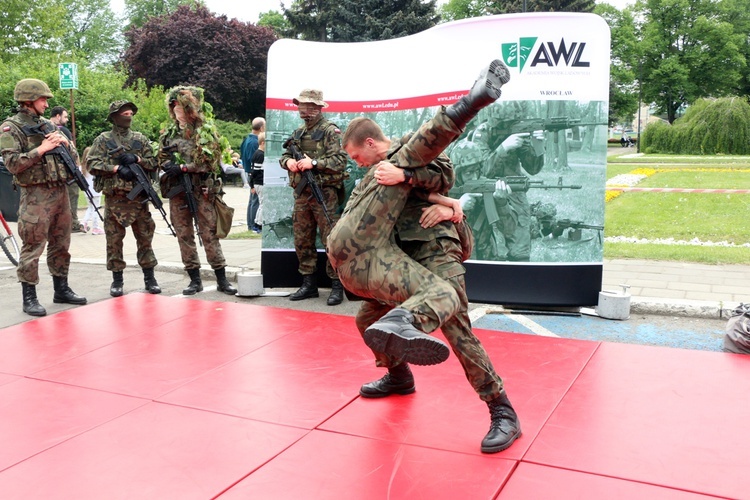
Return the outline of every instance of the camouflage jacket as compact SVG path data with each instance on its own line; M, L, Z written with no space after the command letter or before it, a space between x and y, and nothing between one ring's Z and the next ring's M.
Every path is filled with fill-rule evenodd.
M167 161L185 165L194 187L204 187L215 193L221 190L221 181L217 174L219 166L221 151L218 137L214 134L213 139L203 143L201 129L188 127L180 130L176 125L170 125L159 139L159 149L157 157L158 167L163 167ZM176 177L170 178L166 176L161 176L160 183L163 196L180 183L180 179Z
M296 129L291 137L297 142L302 153L317 161L318 165L312 170L319 186L327 186L341 188L344 180L347 176L346 170L347 156L345 152L341 147L340 136L340 131L336 125L324 118L322 118L309 129L305 126ZM302 178L302 174L289 172L289 185L294 189ZM293 155L287 150L282 155L279 161L282 168L287 170L286 163Z
M423 210L432 204L426 199L430 192L445 194L453 185L455 179L453 166L449 158L445 154L441 154L436 160L424 167L413 169L413 188L408 198L405 206L396 223L396 231L401 241L427 241L443 237L449 237L458 240L458 235L454 224L450 221L444 221L431 228L422 228L419 222ZM393 141L387 155L388 159L392 157L408 139L408 135L399 141Z
M37 149L42 143L45 137L41 134L27 135L23 127L34 127L43 123L51 124L49 121L22 108L17 114L7 119L0 126L0 152L3 156L6 167L14 176L14 183L20 186L25 186L45 184L51 185L62 184L72 177L68 172L62 161L57 155L49 154L42 156L38 153ZM69 149L74 160L78 162L78 155L72 143Z
M125 181L114 172L115 167L119 165L117 157L128 152L136 155L141 159L139 164L147 173L156 171L156 163L149 139L141 133L115 126L112 131L102 133L94 140L87 158L87 165L95 179L95 189L106 195L111 195L117 192L129 192L134 188L135 181Z

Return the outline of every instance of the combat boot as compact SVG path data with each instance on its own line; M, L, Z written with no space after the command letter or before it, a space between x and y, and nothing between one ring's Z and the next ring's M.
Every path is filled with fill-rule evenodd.
M327 305L331 306L340 304L343 302L343 298L344 290L341 281L337 279L333 279L332 282L331 291L327 300Z
M359 391L361 396L367 398L382 398L394 394L405 395L410 394L415 392L414 377L407 363L402 363L388 368L388 372L381 378L377 380L363 385Z
M45 316L46 312L45 308L39 304L36 293L36 288L33 284L22 282L23 312L33 316Z
M188 269L187 272L191 279L191 280L187 288L185 288L182 292L183 295L193 295L203 290L202 282L200 275L200 269Z
M145 288L149 293L154 294L160 294L162 291L158 284L154 274L154 267L150 268L143 268L144 280Z
M486 453L496 453L506 449L521 435L521 430L519 421L517 415L510 402L504 390L500 395L487 403L491 417L491 425L489 431L481 443L481 452Z
M395 308L365 330L364 341L373 351L385 353L396 360L417 365L430 365L442 363L449 357L449 348L445 343L438 339L424 333L413 326L414 318L411 312L401 308Z
M234 295L237 293L237 289L233 287L226 277L226 268L214 269L217 280L217 289L222 292L229 295Z
M74 293L68 284L67 276L53 276L54 293L53 298L53 303L64 303L76 305L83 305L87 303L87 299Z
M447 107L445 111L448 116L459 128L463 129L470 120L475 117L480 110L497 100L501 94L501 87L510 80L510 72L503 62L499 60L493 60L487 68L483 69L478 78L474 83L468 94L464 96L455 103Z
M319 294L317 286L317 281L315 275L303 275L303 282L301 287L295 292L290 296L289 300L296 301L305 299L310 298L315 298L319 297Z
M110 295L113 297L117 297L122 296L124 292L123 290L124 286L123 271L112 271L113 281L110 288Z

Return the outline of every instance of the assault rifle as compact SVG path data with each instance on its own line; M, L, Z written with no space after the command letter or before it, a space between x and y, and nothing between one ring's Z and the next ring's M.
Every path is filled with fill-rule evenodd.
M82 191L84 191L89 201L94 208L99 217L103 222L103 218L94 201L93 196L89 188L88 183L76 164L67 148L63 146L57 146L44 155L58 155L71 176L71 180L67 181L68 184L76 183ZM56 126L50 122L43 122L35 126L24 126L22 130L27 136L34 135L41 135L45 136L58 130Z
M334 225L327 209L323 192L314 179L313 173L310 170L300 171L302 179L297 185L295 189L295 193L298 197L307 185L309 185L313 196L322 208L325 217L330 227ZM295 161L299 161L305 157L300 150L297 142L292 136L283 143L282 147L289 150Z
M495 185L498 180L504 180L513 192L527 192L530 188L547 190L554 189L582 189L582 185L563 185L563 177L558 177L558 184L546 184L540 180L532 180L525 176L508 176L503 178L491 179L484 178L475 180L469 180L460 186L455 186L451 189L449 194L454 197L467 193L494 193L495 189Z
M183 172L180 176L180 183L169 190L166 196L171 199L181 193L185 192L186 204L192 218L197 236L198 241L201 246L203 245L199 227L197 202L193 191L194 187L189 174ZM162 149L162 151L169 154L172 162L178 163L176 157L177 149L177 145L173 144Z
M149 178L145 173L140 165L136 163L128 164L128 166L135 176L136 183L132 190L127 194L127 198L132 201L142 192L146 195L145 203L151 202L155 208L159 211L171 232L176 238L176 234L168 219L161 199L155 191ZM124 148L120 145L108 151L108 155L112 158L116 158L125 152Z
M524 119L513 122L510 126L507 135L513 134L524 133L530 134L535 131L541 130L555 132L569 129L580 126L586 126L607 125L606 121L596 122L583 122L579 119L564 117L553 117L545 119L541 118ZM537 156L541 155L544 151L542 141L533 139L531 136L529 140L534 149Z
M581 221L574 221L570 219L558 219L554 224L551 234L556 238L562 235L566 229L571 229L576 232L578 237L570 237L571 240L580 239L580 229L591 229L599 231L603 231L604 226L586 224Z

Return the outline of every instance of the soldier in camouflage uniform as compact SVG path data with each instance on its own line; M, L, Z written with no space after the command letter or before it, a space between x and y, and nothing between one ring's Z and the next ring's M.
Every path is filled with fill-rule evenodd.
M514 122L521 118L522 104L514 102L495 104L492 121L481 124L473 134L473 141L483 149L487 158L485 165L484 176L491 179L499 179L509 176L537 175L544 165L543 151L537 152L530 142L530 136L541 142L545 134L542 130L529 133L504 134L498 137L492 137L491 130L507 131ZM497 260L520 261L529 261L531 250L531 208L526 193L522 191L517 192L507 189L505 204L506 208L499 213L505 242L495 246ZM468 212L472 208L464 208Z
M217 225L217 216L214 204L217 196L221 196L222 186L219 175L221 148L217 131L212 116L212 107L204 101L204 92L202 88L189 86L178 86L168 90L166 101L172 121L160 137L159 144L158 162L164 172L160 180L162 196L170 198L170 218L177 234L182 260L191 281L182 294L191 295L203 290L200 272L200 262L195 241L194 221L188 206L188 201L180 176L187 176L192 185L192 193L197 206L198 234L205 248L206 257L216 276L218 290L233 296L237 291L226 277L226 263L216 231Z
M423 334L441 325L471 384L490 409L492 427L482 442L482 451L488 453L498 452L510 446L520 434L518 418L486 353L471 330L461 261L470 254L470 235L455 204L440 202L453 208L451 212L440 214L441 207L436 206L425 211L424 196L415 196L420 192L410 190L412 186L446 192L454 180L449 161L446 166L436 157L482 107L499 97L499 87L510 79L506 67L496 60L480 77L469 95L450 108L443 109L410 140L395 145L386 139L377 125L366 119L355 119L349 126L343 140L344 148L357 163L364 166L375 165L355 189L339 224L331 235L328 252L346 286L369 299L364 302L357 316L357 325L367 344L375 353L378 365L388 367L388 373L380 379L362 386L360 395L373 398L414 392L414 380L407 363L432 364L447 359L447 349L441 341ZM393 163L411 168L394 175L390 173ZM458 215L461 226L440 223ZM430 174L443 184L430 184ZM404 251L395 244L396 235ZM420 162L428 167L416 168ZM456 227L463 228L460 237ZM431 193L429 201L437 201Z
M18 82L14 90L14 98L20 105L19 112L0 124L0 150L7 168L14 176L14 183L21 188L18 225L18 233L22 240L21 254L17 274L22 287L24 313L34 316L44 316L47 312L37 299L36 286L39 282L38 265L40 256L47 244L47 264L54 283L53 303L86 304L86 299L74 293L67 284L70 261L71 214L66 184L71 177L61 159L55 155L47 153L59 146L69 148L72 156L77 162L78 156L73 146L60 131L44 135L34 132L30 129L44 123L51 124L41 116L48 107L47 99L54 97L44 81L33 79L23 79Z
M347 158L340 145L340 131L337 126L323 117L321 109L328 106L319 90L306 89L301 92L298 98L293 99L305 124L297 129L292 136L304 158L297 161L288 149L280 158L280 166L290 172L289 179L290 186L295 189L294 194L293 224L295 249L299 262L299 272L303 278L303 285L290 296L290 300L295 301L319 296L316 280L317 257L316 238L319 229L322 244L326 245L331 228L319 203L313 196L311 189L303 180L302 171L312 170L316 182L322 191L327 211L333 224L338 220L338 209L343 197L343 182L346 177L345 171ZM327 261L326 272L332 281L332 288L327 301L327 305L337 305L343 301L343 287L331 265Z
M132 117L137 113L137 105L126 100L118 100L110 104L109 109L108 120L113 123L112 131L102 133L95 139L88 156L88 167L94 176L97 187L105 196L104 226L107 242L107 269L113 272L113 280L110 290L110 296L117 297L123 295L123 271L126 265L123 255L123 242L127 227L131 225L136 241L138 262L143 271L145 287L149 293L158 294L161 290L154 276L154 268L158 264L152 248L155 224L150 212L146 196L143 192L132 201L126 196L134 189L136 182L131 166L136 163L147 173L154 172L157 166L149 140L145 135L131 130Z

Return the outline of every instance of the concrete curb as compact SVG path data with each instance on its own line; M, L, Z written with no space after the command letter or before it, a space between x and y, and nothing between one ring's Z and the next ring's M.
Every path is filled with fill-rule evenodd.
M631 302L631 313L670 316L676 316L711 319L729 319L732 315L732 311L739 306L739 302L703 301L692 300L642 297L632 297Z

